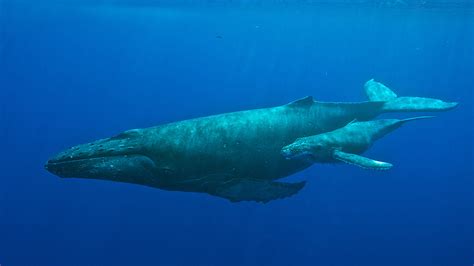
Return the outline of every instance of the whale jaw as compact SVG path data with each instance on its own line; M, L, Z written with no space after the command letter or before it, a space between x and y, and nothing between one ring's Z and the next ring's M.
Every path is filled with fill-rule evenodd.
M97 157L82 159L65 160L59 161L49 160L45 165L45 169L58 176L66 178L70 177L83 178L102 179L118 181L135 180L138 178L154 178L153 170L155 166L153 161L149 157L142 155L119 155L117 156Z
M48 160L45 165L46 170L60 177L70 177L85 178L102 179L135 183L141 183L142 178L149 179L154 177L155 165L154 161L149 157L139 143L139 139L129 134L121 134L118 136L75 146L59 153Z

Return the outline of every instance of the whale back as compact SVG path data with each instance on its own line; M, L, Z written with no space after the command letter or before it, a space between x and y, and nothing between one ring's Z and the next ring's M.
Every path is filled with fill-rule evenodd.
M310 166L308 162L286 160L280 153L281 148L293 142L298 138L304 137L330 131L343 126L354 119L364 120L373 118L379 113L382 105L377 102L349 103L324 103L316 102L310 97L304 98L282 106L229 113L187 120L146 129L145 135L149 135L148 155L161 167L172 170L174 176L169 179L169 186L184 184L187 180L217 175L269 180L273 180L287 176Z

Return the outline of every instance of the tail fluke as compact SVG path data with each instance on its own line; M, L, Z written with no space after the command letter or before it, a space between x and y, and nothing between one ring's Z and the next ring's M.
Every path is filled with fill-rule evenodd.
M438 99L415 97L400 97L392 100L388 101L384 104L383 109L386 112L401 112L424 111L446 111L454 108L459 104L455 102L446 102Z
M376 82L373 78L365 83L364 87L366 94L370 101L388 101L394 99L398 97L396 93L391 90L383 84L379 82Z
M383 111L388 112L403 112L426 111L446 111L454 108L459 104L455 102L447 102L437 99L417 97L399 97L391 90L383 84L371 79L364 85L365 91L370 101L382 101L386 103L383 106Z

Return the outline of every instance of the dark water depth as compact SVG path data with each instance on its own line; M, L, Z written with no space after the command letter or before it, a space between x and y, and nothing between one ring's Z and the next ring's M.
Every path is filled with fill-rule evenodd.
M338 2L334 4L307 1L302 3L243 1L230 2L102 1L39 2L0 0L0 166L0 265L400 265L472 265L474 261L473 101L474 75L474 15L469 2L381 1ZM69 146L113 135L124 130L213 114L283 104L307 95L321 101L364 101L363 83L370 78L378 79L402 96L425 96L460 102L459 107L436 118L407 125L375 144L366 155L395 164L388 172L373 172L346 165L317 165L288 179L309 181L307 185L297 196L265 204L245 203L234 204L204 194L169 192L140 186L101 181L61 179L46 172L42 167L48 157Z

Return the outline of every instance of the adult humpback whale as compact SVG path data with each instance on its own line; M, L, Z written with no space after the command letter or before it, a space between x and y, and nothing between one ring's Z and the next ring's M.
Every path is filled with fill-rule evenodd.
M427 111L444 111L455 107L458 103L450 103L435 99L414 97L399 97L381 83L371 80L365 84L365 89L370 101L354 103L315 102L312 97L307 97L282 106L222 114L172 123L149 128L129 130L110 138L103 139L73 147L56 155L46 163L45 169L61 177L71 177L101 179L138 184L169 190L179 191L202 192L221 197L234 201L255 201L264 202L293 195L304 186L305 182L293 183L277 182L273 180L285 177L309 167L312 163L305 160L287 160L280 152L283 147L293 143L296 139L331 131L343 127L355 119L362 121L370 120L384 112Z

